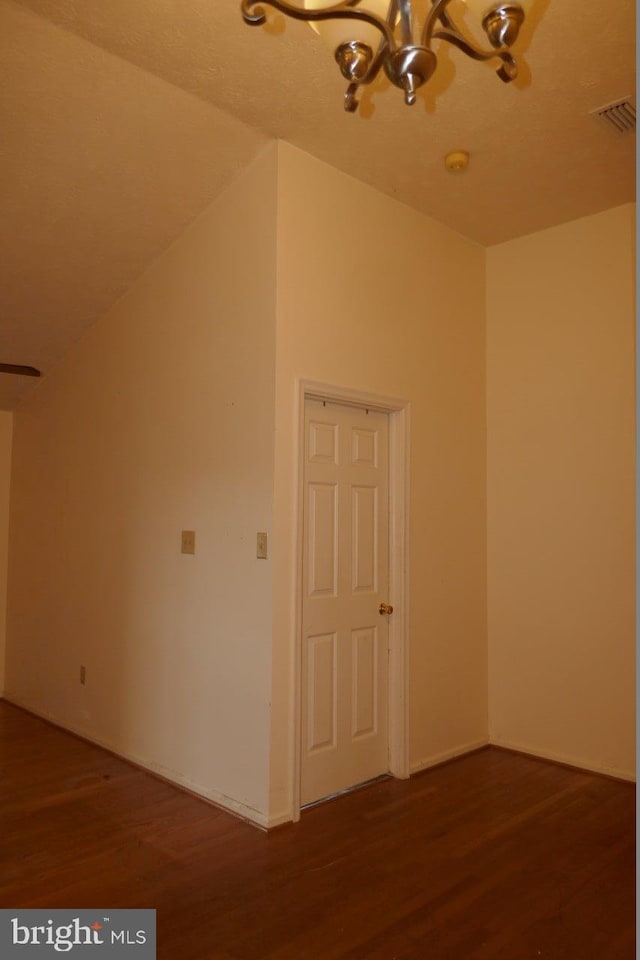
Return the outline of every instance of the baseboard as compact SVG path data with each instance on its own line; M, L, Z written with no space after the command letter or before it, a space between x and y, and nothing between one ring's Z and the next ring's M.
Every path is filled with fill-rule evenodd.
M548 761L575 769L597 774L622 781L635 783L636 779L635 773L605 766L566 755L530 747L504 740L501 738L491 737L488 743L492 746L525 756Z
M283 813L271 815L268 818L266 830L269 830L289 824L293 824L294 820L292 811L288 811Z
M410 773L413 775L422 771L484 748L490 743L487 739L483 739L462 745L417 761L412 761L410 767Z
M34 707L19 697L5 693L1 699L47 722L56 727L106 751L115 756L194 796L263 830L272 825L267 815L247 805L216 790L212 790L195 783L173 770L155 762L121 749L109 742L89 735L81 729L60 720L53 714Z

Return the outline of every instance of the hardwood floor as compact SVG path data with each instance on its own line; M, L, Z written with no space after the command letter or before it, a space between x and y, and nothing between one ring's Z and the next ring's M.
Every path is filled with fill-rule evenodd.
M634 956L634 786L494 749L484 750L402 782L387 780L306 811L301 822L267 835L0 700L0 907L156 907L159 960L526 960L631 960Z

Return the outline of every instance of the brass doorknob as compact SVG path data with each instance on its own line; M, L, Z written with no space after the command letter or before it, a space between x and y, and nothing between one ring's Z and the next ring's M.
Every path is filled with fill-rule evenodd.
M381 602L379 606L379 611L380 615L389 615L393 613L393 606L387 603Z

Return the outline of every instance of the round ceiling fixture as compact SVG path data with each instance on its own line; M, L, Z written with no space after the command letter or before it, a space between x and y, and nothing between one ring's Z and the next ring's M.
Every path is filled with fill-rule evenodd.
M451 173L462 173L467 169L469 162L469 153L465 151L454 151L446 155L445 160L445 168Z

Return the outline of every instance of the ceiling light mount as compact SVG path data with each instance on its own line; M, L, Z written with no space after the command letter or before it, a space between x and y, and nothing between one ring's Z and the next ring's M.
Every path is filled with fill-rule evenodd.
M438 40L452 44L472 59L479 61L500 60L497 75L506 83L517 77L517 64L510 50L517 39L531 0L512 0L504 4L491 0L463 0L472 13L479 17L492 49L482 49L462 33L448 12L449 0L425 0L426 11L422 28L418 30L413 8L420 0L363 0L343 0L337 3L326 0L302 0L297 4L284 0L241 0L242 17L249 25L260 25L266 21L265 5L291 17L308 22L333 51L343 76L349 84L345 97L345 109L350 112L357 110L359 86L372 83L382 68L393 84L403 90L407 105L415 103L417 90L431 78L437 66L437 57L432 48L433 41Z

